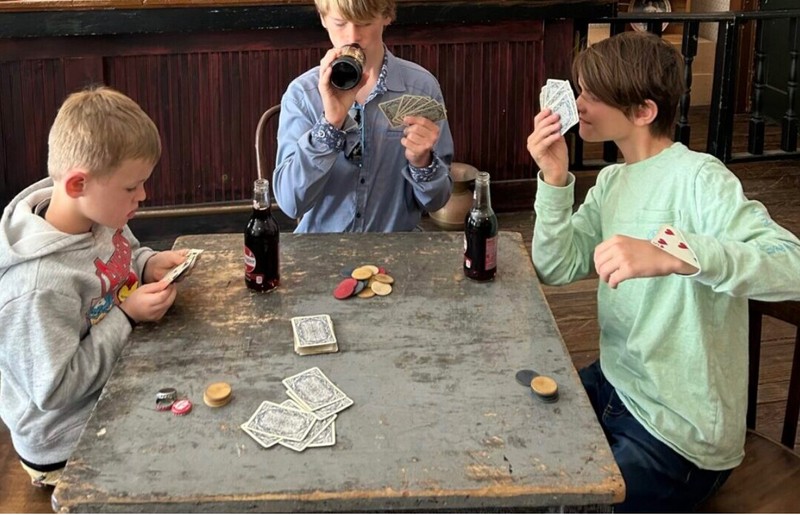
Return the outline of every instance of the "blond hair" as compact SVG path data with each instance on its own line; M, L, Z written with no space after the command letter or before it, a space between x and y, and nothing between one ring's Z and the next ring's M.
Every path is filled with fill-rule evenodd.
M396 15L396 7L395 0L315 0L316 7L321 15L326 16L332 8L337 10L344 18L344 19L353 23L367 23L372 21L378 17L387 17L391 20L394 20Z
M110 175L127 159L141 159L155 164L161 156L161 143L157 128L154 123L135 101L119 92L107 87L93 87L86 90L71 94L61 106L49 134L48 174L58 181L70 168L83 168L90 174L98 176Z
M573 62L573 78L577 86L579 79L588 91L604 103L620 110L631 119L637 108L643 105L646 100L652 100L658 108L658 112L650 127L651 135L672 137L679 100L685 89L683 81L683 57L671 44L652 34L639 32L624 32L595 44L580 53Z

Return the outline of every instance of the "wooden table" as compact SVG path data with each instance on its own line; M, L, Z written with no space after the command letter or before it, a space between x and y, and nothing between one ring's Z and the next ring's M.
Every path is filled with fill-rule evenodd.
M465 279L462 272L462 233L281 235L281 287L271 293L255 293L244 288L241 234L180 237L175 246L206 249L192 275L180 285L177 301L163 321L136 328L107 385L52 499L60 511L129 511L186 512L438 510L568 506L596 509L624 498L623 481L569 358L519 233L500 232L497 278L484 284ZM286 399L281 379L316 365L356 402L336 419L337 445L297 453L282 447L263 449L239 428L265 399L280 402ZM332 295L341 267L370 264L386 267L396 281L393 293L384 298L336 300ZM294 353L290 317L326 313L332 317L340 353L301 357ZM515 371L531 367L554 378L561 388L558 403L544 404L515 381ZM154 410L156 390L172 386L195 403L192 413L182 417ZM203 388L217 380L231 383L235 398L224 408L210 409L202 403Z

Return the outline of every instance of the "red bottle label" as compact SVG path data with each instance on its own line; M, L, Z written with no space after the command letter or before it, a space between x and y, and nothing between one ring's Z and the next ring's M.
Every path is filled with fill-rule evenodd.
M244 246L244 257L245 271L248 275L254 271L256 264L256 260L255 256L251 250L246 246Z
M486 270L490 270L496 268L497 256L497 236L487 238L486 242L485 267Z

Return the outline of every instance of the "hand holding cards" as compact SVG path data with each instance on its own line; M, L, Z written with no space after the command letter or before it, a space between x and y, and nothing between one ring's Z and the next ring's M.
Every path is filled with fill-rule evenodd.
M546 85L542 87L539 100L541 110L548 108L554 113L560 115L561 127L561 134L563 135L573 126L578 123L579 119L576 101L571 87L568 80L548 79Z
M405 95L382 103L378 106L389 121L392 128L399 128L404 126L403 119L406 116L420 116L436 122L446 119L446 111L444 105L431 97L415 95Z
M204 251L201 249L190 249L185 261L171 269L164 277L162 280L166 280L168 284L179 280L189 271L193 268L198 256Z

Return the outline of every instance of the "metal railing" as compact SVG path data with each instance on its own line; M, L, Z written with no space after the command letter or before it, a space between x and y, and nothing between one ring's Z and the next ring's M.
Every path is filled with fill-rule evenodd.
M622 32L628 23L640 23L646 25L648 31L661 36L664 22L682 24L682 37L681 52L685 61L684 78L686 89L680 101L678 117L675 128L675 140L688 145L691 133L689 110L691 104L692 68L698 49L700 23L716 23L718 28L708 125L706 151L726 163L767 160L800 158L797 147L798 117L794 107L798 86L798 66L800 59L798 48L798 22L800 18L800 9L770 11L698 13L620 14L614 17L576 21L578 49L586 48L589 23L610 24L610 36ZM737 70L742 30L747 24L755 24L755 32L751 79L752 93L750 100L747 151L733 153L733 144ZM788 69L786 104L781 121L780 147L775 149L765 149L765 128L767 121L764 115L765 72L768 59L776 59L781 58L774 66L786 65ZM764 24L776 20L789 20L789 35L784 54L767 56L764 46ZM573 153L573 165L576 169L595 168L617 161L617 147L612 143L604 144L602 160L584 160L583 142L576 132Z

